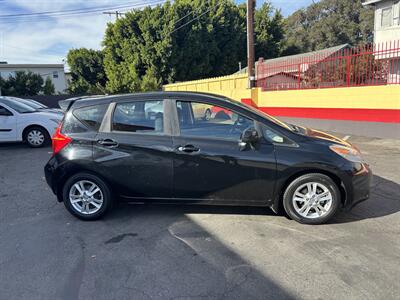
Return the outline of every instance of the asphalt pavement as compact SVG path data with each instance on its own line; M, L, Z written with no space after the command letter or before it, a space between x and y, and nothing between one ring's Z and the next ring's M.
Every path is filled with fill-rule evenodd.
M0 150L0 299L209 299L400 299L400 140L349 137L349 141L356 145L363 151L375 174L371 199L354 208L351 212L341 212L329 225L309 226L299 224L264 208L121 204L102 220L94 222L83 222L71 216L52 194L44 180L43 167L50 156L50 148L32 150L21 144L1 144Z

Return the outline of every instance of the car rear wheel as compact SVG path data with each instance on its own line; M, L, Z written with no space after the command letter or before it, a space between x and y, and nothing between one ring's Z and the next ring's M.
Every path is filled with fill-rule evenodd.
M340 205L340 193L336 184L331 178L325 175L317 173L303 175L297 178L289 184L284 193L283 199L283 203L286 213L293 219L304 224L321 224L326 222L336 214Z
M110 190L105 182L97 176L86 173L79 173L68 179L63 188L63 202L68 211L77 217L83 220L94 220L98 219L111 209L112 203L112 199Z
M47 131L47 130L41 127L35 126L26 130L24 135L24 139L27 144L31 147L33 148L37 148L42 147L50 143L50 136Z

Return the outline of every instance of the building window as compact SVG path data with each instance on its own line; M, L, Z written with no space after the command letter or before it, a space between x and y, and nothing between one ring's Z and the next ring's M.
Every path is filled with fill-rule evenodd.
M392 26L393 15L392 11L392 7L387 7L382 9L381 24L382 29L383 28Z
M53 71L53 78L58 78L58 72L57 71Z
M394 8L393 19L394 25L400 25L400 1L396 1L395 3L394 1Z

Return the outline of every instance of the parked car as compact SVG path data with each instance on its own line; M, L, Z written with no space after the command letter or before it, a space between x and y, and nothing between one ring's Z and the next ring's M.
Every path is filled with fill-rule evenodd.
M198 104L194 106L193 107L193 114L195 119L211 120L212 114L213 107L209 105L205 104Z
M57 197L73 215L84 220L98 219L111 209L114 201L122 201L261 206L270 207L278 213L282 207L291 218L301 223L318 224L328 221L342 208L349 209L359 202L368 198L371 172L356 148L341 139L319 131L286 124L257 110L223 97L207 94L172 92L153 93L66 100L60 106L66 109L66 117L53 137L53 155L44 168L46 180ZM212 110L221 112L220 117L215 114L208 119L195 119L196 106L207 107ZM163 109L156 109L156 115L146 113L151 108L158 107L161 100Z
M30 146L35 148L44 146L51 143L51 135L52 135L60 122L61 122L63 115L58 113L34 109L33 107L9 97L0 97L0 142L7 142L24 141Z
M8 98L18 101L27 105L30 106L36 110L42 111L53 112L58 114L63 115L63 111L60 109L54 108L50 108L47 106L35 100L31 99L26 99L14 97L8 97Z

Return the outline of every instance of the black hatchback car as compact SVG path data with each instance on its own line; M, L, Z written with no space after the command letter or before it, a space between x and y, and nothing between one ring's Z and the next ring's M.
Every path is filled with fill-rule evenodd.
M371 178L371 171L355 147L340 139L322 132L284 123L257 110L237 102L217 95L180 92L159 92L153 93L68 99L59 103L66 112L64 119L53 137L53 155L45 167L46 180L57 197L73 215L85 220L97 219L109 211L115 201L204 204L265 206L276 212L283 208L291 219L308 224L318 224L326 222L342 208L351 208L357 203L368 198Z

